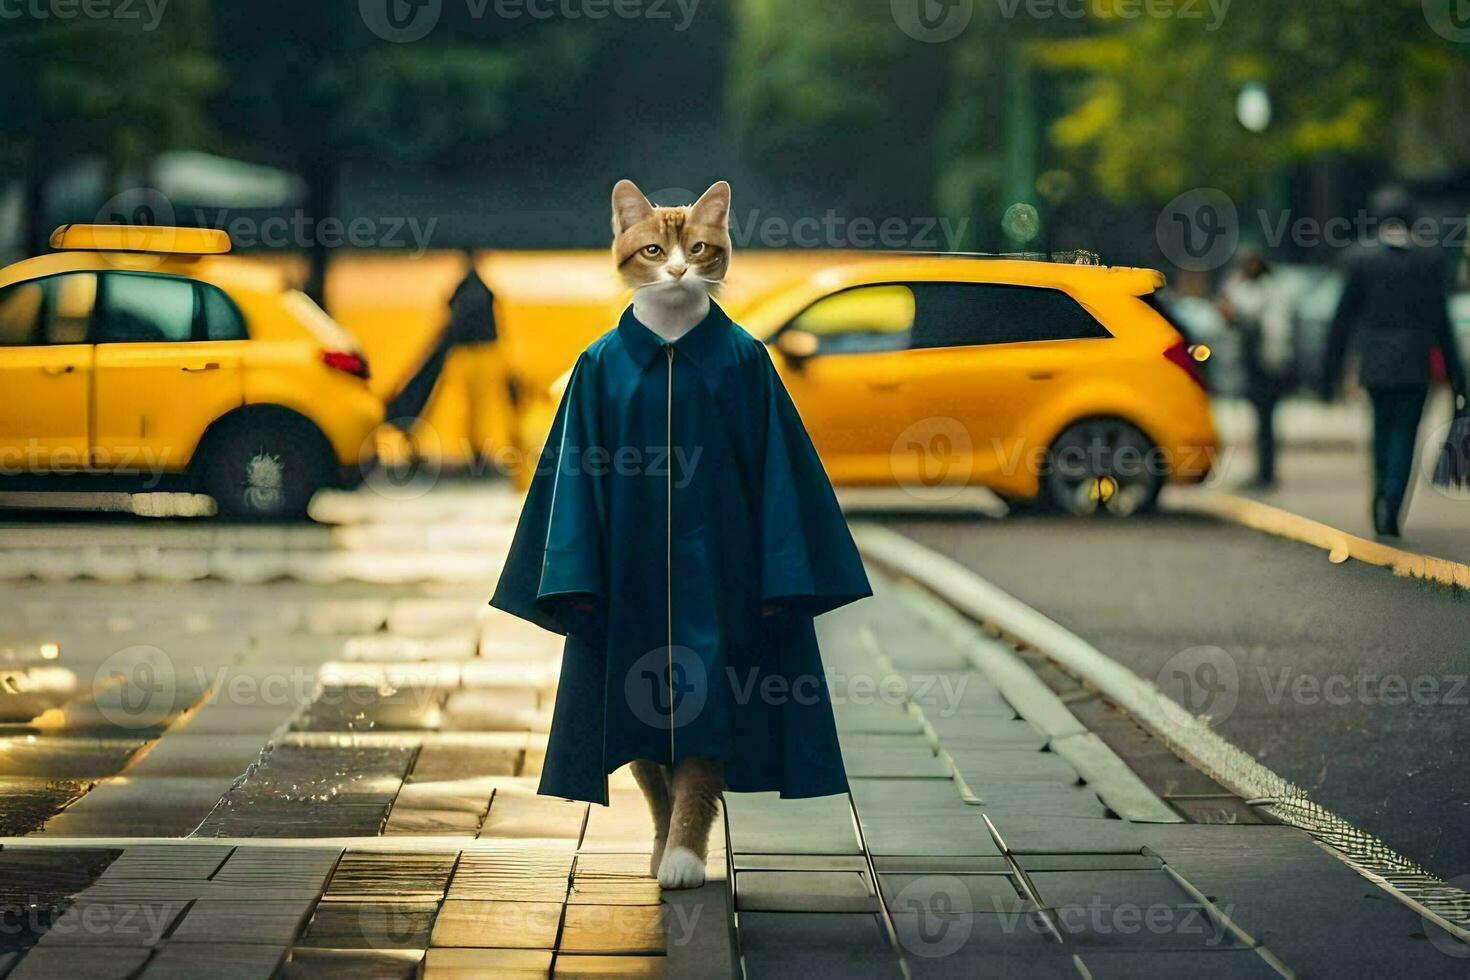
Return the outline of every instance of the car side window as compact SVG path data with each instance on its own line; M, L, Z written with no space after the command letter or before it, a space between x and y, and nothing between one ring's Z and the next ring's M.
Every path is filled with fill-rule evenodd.
M913 348L936 348L1111 337L1110 333L1082 305L1062 291L1050 288L997 284L947 283L914 283L917 311L912 343Z
M915 321L915 297L912 288L902 284L883 284L848 289L825 297L812 304L792 321L789 328L810 334L817 340L815 352L822 355L865 353L905 350L909 345Z
M76 273L51 277L44 281L46 297L45 340L52 345L82 344L89 342L98 286L96 273Z
M104 307L99 342L110 343L185 342L193 339L199 300L192 280L162 275L133 273L107 273L103 289Z
M24 346L37 344L39 340L39 326L44 305L44 291L41 283L32 281L12 285L0 291L0 346Z
M96 275L92 273L67 273L13 285L0 291L0 346L68 345L88 343L90 328L96 295Z
M202 338L212 341L226 341L247 340L249 337L242 314L234 302L219 288L205 283L198 283L195 287L199 290L202 321Z

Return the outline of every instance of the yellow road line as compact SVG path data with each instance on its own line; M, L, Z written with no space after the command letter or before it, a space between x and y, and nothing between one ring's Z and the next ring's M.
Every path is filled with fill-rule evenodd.
M1446 559L1420 554L1360 537L1311 519L1257 500L1221 491L1193 491L1175 496L1169 502L1170 509L1207 515L1226 520L1270 534L1319 547L1328 552L1329 560L1338 565L1351 559L1392 570L1397 576L1417 578L1470 590L1470 565Z

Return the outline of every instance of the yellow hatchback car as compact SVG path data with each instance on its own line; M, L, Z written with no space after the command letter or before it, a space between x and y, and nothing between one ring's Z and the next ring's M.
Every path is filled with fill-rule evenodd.
M303 294L287 289L279 272L229 255L230 238L218 230L157 227L74 225L59 228L50 241L57 251L0 269L0 489L196 490L213 496L221 514L246 520L301 517L317 488L356 482L372 457L375 431L384 418L383 404L367 390L367 365L354 339Z
M1219 449L1198 364L1209 351L1187 345L1152 295L1165 284L1158 271L1056 262L918 255L828 269L739 313L740 323L775 350L775 361L835 485L904 487L922 499L941 499L969 486L986 486L1013 504L1037 503L1072 513L1132 514L1152 507L1164 482L1199 482L1210 473Z

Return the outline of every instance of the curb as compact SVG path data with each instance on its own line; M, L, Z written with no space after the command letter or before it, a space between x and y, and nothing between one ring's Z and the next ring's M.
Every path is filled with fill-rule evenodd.
M865 522L851 528L865 559L926 589L964 615L993 626L1041 652L1098 691L1158 736L1170 749L1244 799L1264 806L1276 818L1307 833L1320 845L1423 917L1461 940L1470 944L1470 923L1462 918L1470 895L1449 885L1375 838L1313 802L1307 793L1232 744L1149 682L1070 631L949 558L885 527ZM1407 888L1424 897L1424 901L1406 892ZM1461 920L1449 919L1440 908Z
M1276 536L1323 548L1333 564L1341 564L1350 559L1391 570L1397 576L1415 578L1470 590L1470 565L1416 553L1353 535L1331 526L1254 499L1223 491L1193 491L1170 496L1167 509L1218 518Z

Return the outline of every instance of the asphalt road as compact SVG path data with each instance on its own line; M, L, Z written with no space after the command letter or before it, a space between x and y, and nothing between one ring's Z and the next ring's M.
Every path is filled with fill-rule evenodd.
M1354 562L1333 566L1318 549L1205 519L1164 515L1124 522L1029 518L891 518L889 525L958 560L1161 686L1178 700L1210 714L1218 731L1336 812L1447 879L1470 873L1470 599ZM1200 684L1199 664L1214 665Z

